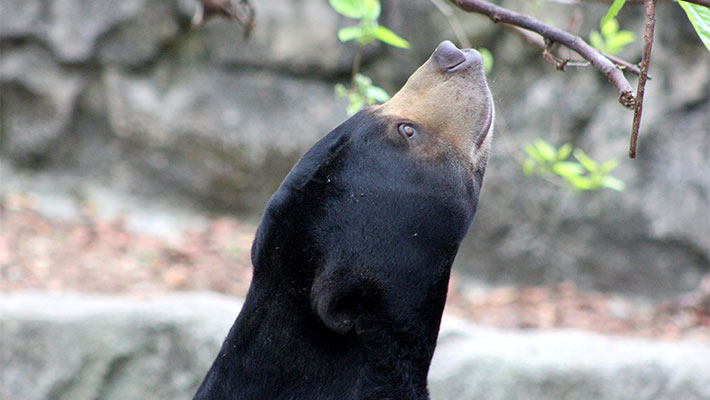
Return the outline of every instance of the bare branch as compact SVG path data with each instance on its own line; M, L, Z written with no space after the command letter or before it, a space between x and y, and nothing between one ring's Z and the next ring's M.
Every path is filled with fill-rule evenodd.
M568 57L563 57L557 54L553 51L545 52L547 48L544 40L538 35L529 31L513 25L505 24L505 26L510 28L530 44L539 48L543 53L543 57L549 62L557 67L560 63L564 62L565 67L570 66L586 66L590 65L589 61L582 63L578 60L573 60ZM612 55L605 53L601 53L620 68L633 74L638 76L640 73L640 69L637 65ZM652 79L649 74L648 80ZM552 60L548 59L550 56Z
M610 60L579 37L562 30L547 25L531 17L517 13L481 0L450 0L456 5L465 11L486 15L495 23L502 22L536 32L550 41L560 43L573 50L588 61L601 72L617 87L619 95L618 99L621 104L628 108L634 108L636 103L632 87L624 76L622 71L615 66Z
M624 70L625 70L638 76L640 75L640 68L635 64L630 63L624 60L612 55L605 53L602 54L615 64ZM652 79L649 74L648 81Z
M645 41L645 46L640 76L639 77L637 93L637 102L634 111L634 117L632 127L631 140L629 154L629 158L635 158L641 116L646 83L652 47L655 24L655 0L644 0L645 18L645 31L643 36Z
M691 3L699 5L710 8L710 0L683 0L689 3ZM645 5L645 2L644 3Z

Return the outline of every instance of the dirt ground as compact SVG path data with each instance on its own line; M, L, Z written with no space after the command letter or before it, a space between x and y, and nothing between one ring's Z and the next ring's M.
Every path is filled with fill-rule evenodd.
M36 212L30 201L20 196L6 196L0 204L0 291L12 291L34 289L110 294L156 294L180 291L208 290L238 296L245 296L251 277L250 249L255 228L232 217L216 217L211 219L206 229L185 233L179 243L154 235L128 232L122 219L103 220L96 217L89 207L82 211L82 219L69 221L47 218ZM710 276L706 277L696 291L659 304L648 305L603 293L579 291L571 281L544 287L514 287L475 289L455 272L451 280L446 312L488 326L515 329L537 329L570 328L624 336L648 337L664 340L693 340L710 341Z

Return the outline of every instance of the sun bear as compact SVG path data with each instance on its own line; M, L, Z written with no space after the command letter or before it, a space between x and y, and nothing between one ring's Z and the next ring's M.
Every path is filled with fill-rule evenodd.
M252 247L253 279L243 307L194 399L429 399L427 377L445 303L451 266L460 244L474 217L491 141L494 109L479 53L470 49L458 50L450 41L444 41L388 102L363 109L322 138L296 164L267 204Z

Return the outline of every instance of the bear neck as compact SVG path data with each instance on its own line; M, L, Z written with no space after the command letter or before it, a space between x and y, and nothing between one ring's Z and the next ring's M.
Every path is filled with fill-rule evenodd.
M435 324L436 330L393 329L383 332L383 321L365 321L357 328L345 334L339 334L331 331L317 321L306 304L296 299L270 295L284 292L276 290L267 283L254 279L243 308L223 344L221 351L197 394L205 393L203 398L220 398L217 393L224 393L224 398L247 399L282 398L317 399L366 399L371 398L428 399L427 375L437 336L441 312L438 321L421 321L417 323L421 328ZM404 332L419 332L415 336Z

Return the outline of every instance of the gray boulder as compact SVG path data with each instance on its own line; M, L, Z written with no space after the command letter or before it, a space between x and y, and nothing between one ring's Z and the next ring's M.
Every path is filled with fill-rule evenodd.
M291 167L306 149L345 118L344 106L332 98L332 86L319 80L287 77L268 71L228 71L205 65L193 65L182 68L165 65L175 80L169 88L163 89L154 80L138 75L108 71L103 78L108 118L115 138L136 149L130 156L143 171L200 199L226 205L239 211L260 209Z
M190 399L207 371L242 304L241 300L209 293L188 293L149 298L113 297L35 292L0 294L0 394L1 398L34 400L145 399L151 398ZM432 400L496 399L659 400L701 400L710 397L707 379L710 374L710 346L706 343L661 343L648 340L625 339L571 331L534 332L506 331L477 327L458 319L445 317L429 377Z
M120 23L138 15L147 5L146 0L128 0L117 2L110 0L85 1L81 0L55 0L51 1L29 0L9 0L4 2L0 11L2 17L0 33L5 37L21 38L30 37L41 41L48 45L59 60L65 62L85 62L91 57L100 38Z
M220 64L245 66L263 69L288 71L292 73L322 76L347 73L351 70L355 52L354 45L342 45L337 38L338 29L344 27L347 22L332 10L327 1L313 0L291 1L282 0L265 2L253 2L257 18L252 33L246 38L243 33L244 29L240 24L219 20L211 22L205 27L205 41L212 59Z
M241 306L241 301L212 294L179 295L148 300L72 295L56 295L40 293L24 293L12 295L3 295L0 301L0 339L2 343L0 381L0 394L7 399L45 400L134 399L190 399L210 365L223 338Z
M0 62L0 80L2 84L3 144L3 148L7 155L21 164L28 164L48 156L57 144L65 130L70 125L75 103L81 89L84 80L81 74L57 64L45 50L37 46L30 46L3 52Z
M450 318L444 320L429 376L432 399L541 400L556 399L637 400L656 399L681 400L707 399L710 395L710 386L706 383L710 373L710 346L706 343L666 343L635 339L625 339L575 331L507 331L478 327L461 320Z
M177 6L173 0L152 0L147 4L142 6L137 13L133 14L130 18L115 24L110 31L101 37L101 42L95 52L100 64L105 65L139 66L152 60L157 56L162 46L175 39L179 32L179 22L177 18Z

